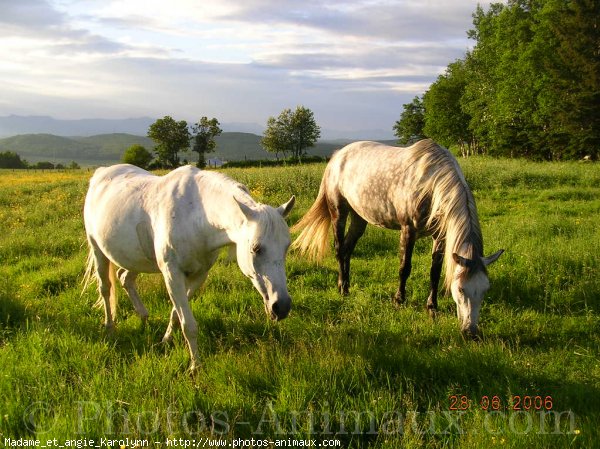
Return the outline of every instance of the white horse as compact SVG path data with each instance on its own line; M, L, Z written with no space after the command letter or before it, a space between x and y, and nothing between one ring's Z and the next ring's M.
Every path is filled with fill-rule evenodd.
M446 267L445 284L457 305L457 312L462 331L477 338L479 313L483 298L490 285L486 267L498 259L504 250L500 250L488 257L483 256L483 241L474 199L457 162L450 152L430 140L423 140L407 148L392 147L372 142L358 142L348 145L333 155L325 170L317 198L307 213L292 229L302 231L294 243L295 247L317 259L322 258L328 246L330 224L333 228L336 255L339 265L338 288L343 295L348 294L350 279L350 258L357 242L365 230L367 223L390 229L400 229L400 280L395 299L398 303L406 302L406 282L410 274L412 254L416 238L431 235L434 239L430 275L430 292L426 306L431 316L436 316L438 287L443 261ZM350 215L350 224L346 232L346 222Z
M295 201L294 197L277 209L254 201L246 187L219 173L199 170L191 166L180 167L161 178L132 165L123 164L96 170L90 182L84 208L84 218L89 250L86 278L86 286L95 273L100 294L98 305L104 304L106 329L111 330L114 326L117 304L115 285L118 277L141 319L145 322L149 314L136 292L135 281L139 273L162 273L173 306L169 323L163 342L171 341L173 328L180 322L191 356L191 370L197 368L199 361L197 342L197 325L188 302L194 293L204 282L221 249L228 245L235 245L238 265L263 298L266 312L274 320L284 319L290 311L291 301L286 285L285 258L290 242L289 230L284 218L290 213Z

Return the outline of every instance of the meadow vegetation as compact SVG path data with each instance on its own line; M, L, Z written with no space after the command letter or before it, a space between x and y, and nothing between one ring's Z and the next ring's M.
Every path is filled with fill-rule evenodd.
M337 295L337 267L332 253L318 266L290 253L287 264L288 282L293 301L291 317L279 323L268 322L258 294L236 266L222 258L211 271L205 287L191 306L199 324L200 371L192 377L186 370L189 356L180 332L170 347L159 344L168 322L170 308L160 275L142 275L138 287L151 316L144 329L122 289L116 335L106 335L102 328L102 312L92 306L98 296L93 288L80 292L87 250L82 219L83 202L91 170L39 173L0 171L0 437L5 438L146 438L152 443L170 438L340 439L343 447L411 448L594 447L600 438L600 261L600 171L595 163L539 163L478 157L460 161L476 198L487 254L503 247L507 251L490 269L491 286L479 318L484 337L481 343L464 340L459 333L454 304L449 296L440 297L438 320L431 323L425 311L431 243L425 238L416 245L406 307L395 307L390 299L397 287L398 233L370 227L358 245L352 262L351 293L346 299ZM308 208L317 194L324 163L291 167L228 169L224 172L247 185L257 200L277 205L296 195L297 205L288 221L295 223ZM507 410L516 396L521 397L521 410ZM536 410L535 397L543 398L542 410ZM535 398L527 408L524 396Z

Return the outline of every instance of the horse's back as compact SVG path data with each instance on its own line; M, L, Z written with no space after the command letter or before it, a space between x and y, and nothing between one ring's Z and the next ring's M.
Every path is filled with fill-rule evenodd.
M163 176L156 176L140 168L125 164L98 169L91 179L84 209L84 219L87 234L115 264L131 271L142 272L158 272L158 260L173 248L177 250L177 257L183 261L210 250L209 246L218 243L214 237L215 231L206 215L209 208L215 214L222 213L222 206L217 199L237 191L238 184L221 174L197 169L191 166L182 166Z
M329 196L334 197L338 195L344 198L355 211L371 224L393 229L408 224L418 227L422 215L418 209L418 197L421 193L420 184L425 173L431 168L429 160L431 155L443 154L447 151L429 139L408 147L395 147L376 142L363 141L350 144L335 153L327 167L326 172Z

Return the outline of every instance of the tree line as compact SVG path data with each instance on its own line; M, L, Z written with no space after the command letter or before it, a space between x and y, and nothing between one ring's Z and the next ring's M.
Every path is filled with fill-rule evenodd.
M157 144L154 149L156 155L137 143L126 150L122 158L123 162L130 163L145 168L175 168L181 164L180 153L190 149L198 154L197 166L203 169L206 165L206 154L214 152L216 147L215 138L222 133L218 119L204 116L190 128L185 120L178 121L169 116L165 116L150 125L147 135ZM260 143L266 151L275 153L278 160L280 154L300 159L306 154L306 150L314 145L320 136L320 128L315 121L313 111L303 106L298 106L296 110L286 109L277 117L270 117L267 122L267 128Z
M406 144L424 137L430 137L446 146L458 146L463 155L483 153L498 156L514 156L545 160L578 159L588 156L597 161L600 150L600 3L596 0L508 0L507 4L493 3L486 11L479 5L473 15L473 28L467 35L477 43L463 58L451 63L422 96L403 106L403 112L393 128L401 143Z
M34 163L30 163L26 160L21 158L20 154L10 151L0 152L0 168L15 169L38 169L42 170L57 169L78 169L81 167L75 161L71 161L69 164L65 165L61 163L55 164L48 161L41 161Z

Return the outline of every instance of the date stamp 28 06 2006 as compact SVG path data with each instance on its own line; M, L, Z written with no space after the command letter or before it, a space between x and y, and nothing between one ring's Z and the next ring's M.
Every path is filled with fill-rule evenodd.
M549 395L518 395L514 394L504 398L499 395L486 395L476 398L472 398L464 394L454 394L449 396L449 411L466 411L477 407L483 411L549 411L553 409L553 398Z

